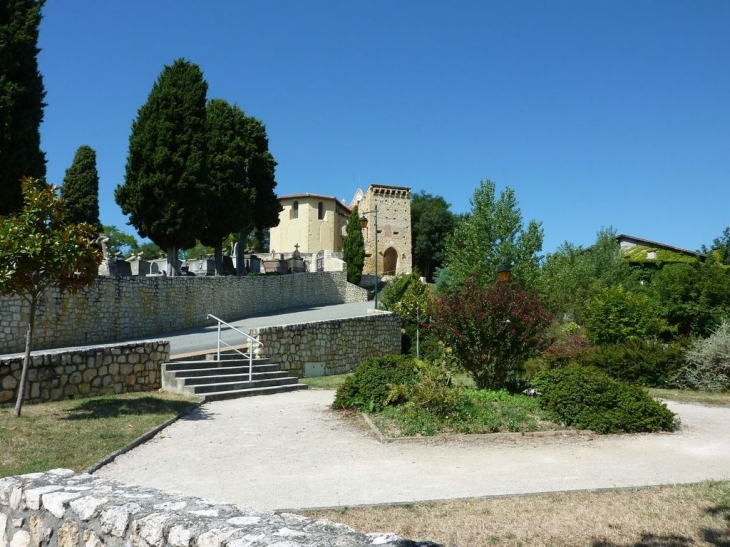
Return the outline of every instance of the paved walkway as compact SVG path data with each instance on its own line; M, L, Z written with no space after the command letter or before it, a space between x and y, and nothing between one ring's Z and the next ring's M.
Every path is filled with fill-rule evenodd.
M696 482L707 479L730 479L730 409L675 403L668 404L682 419L682 430L671 434L550 437L437 442L380 443L357 421L344 421L329 408L334 391L309 391L210 403L163 431L160 435L96 472L100 475L235 504L270 509L295 509L557 491Z

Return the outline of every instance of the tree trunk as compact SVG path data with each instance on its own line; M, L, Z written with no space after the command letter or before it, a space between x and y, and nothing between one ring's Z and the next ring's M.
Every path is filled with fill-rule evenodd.
M245 270L244 259L245 243L248 233L244 230L239 231L239 238L237 247L236 262L236 272L238 276L242 276L246 274Z
M214 249L215 271L215 275L219 276L223 275L223 256L222 241L215 245Z
M29 316L26 335L26 343L20 382L18 388L18 392L14 412L14 416L18 419L21 415L21 411L25 396L25 392L30 361L31 346L34 322L38 296L34 294L31 298Z
M179 276L179 268L177 248L175 247L171 247L167 249L167 276Z

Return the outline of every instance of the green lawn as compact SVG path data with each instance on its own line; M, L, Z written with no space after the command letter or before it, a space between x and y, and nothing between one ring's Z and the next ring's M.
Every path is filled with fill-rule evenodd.
M0 477L42 471L62 467L80 471L92 465L107 455L122 448L149 430L175 416L192 408L198 399L162 392L148 392L119 395L114 395L23 406L21 418L13 418L13 407L0 408Z
M320 389L335 390L344 383L347 377L352 374L343 374L341 375L336 375L305 378L300 379L300 382L308 385L310 389Z

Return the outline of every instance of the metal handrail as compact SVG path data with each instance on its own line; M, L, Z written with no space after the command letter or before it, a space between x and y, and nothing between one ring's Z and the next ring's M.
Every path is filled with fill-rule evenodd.
M217 361L220 361L221 346L222 344L249 360L249 377L248 381L252 382L253 355L254 351L254 343L258 346L263 346L263 343L254 337L246 333L215 316L211 314L207 314L207 317L212 318L218 322L217 351ZM222 324L236 331L248 339L249 347L249 353L247 354L241 351L237 348L222 340L221 335L221 330Z

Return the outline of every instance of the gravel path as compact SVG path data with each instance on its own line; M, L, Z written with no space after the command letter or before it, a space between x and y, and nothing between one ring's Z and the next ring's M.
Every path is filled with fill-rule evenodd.
M295 509L557 491L696 482L707 479L730 479L730 409L672 402L667 405L682 418L682 430L671 434L541 437L434 442L381 443L356 421L344 421L329 409L334 391L312 390L269 396L208 403L146 443L98 471L98 475L235 504L268 509Z

